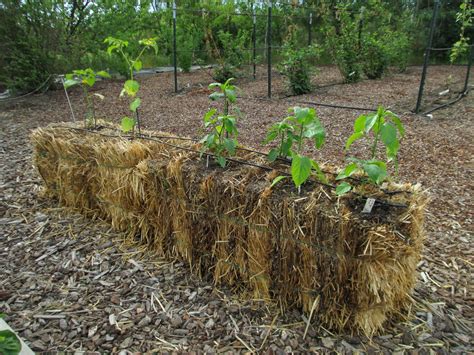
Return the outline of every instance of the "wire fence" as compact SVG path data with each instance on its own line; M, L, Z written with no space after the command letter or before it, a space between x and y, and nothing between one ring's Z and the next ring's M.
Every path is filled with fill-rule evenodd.
M226 19L227 23L232 24L232 19L236 17L247 20L247 29L251 30L243 44L231 49L240 55L238 67L239 71L239 77L252 80L263 80L267 82L266 95L268 99L275 98L275 84L273 79L280 74L280 68L282 53L285 49L284 39L288 34L288 27L296 25L299 36L300 47L294 50L306 48L318 40L317 35L321 36L316 19L320 16L320 9L300 4L287 13L272 5L271 2L254 2L251 7L240 11L224 11L178 7L174 2L171 8L161 9L164 16L170 16L172 27L169 37L165 37L164 48L165 52L169 57L173 75L173 91L178 94L183 89L180 85L180 57L184 55L191 56L191 60L198 56L202 62L196 63L200 68L210 65L216 65L216 56L218 62L224 62L229 54L225 52L225 48L220 47L214 43L210 45L193 47L185 46L180 41L177 25L182 21L188 21L190 16L204 16L207 22L222 17ZM423 107L423 101L426 96L425 84L429 75L428 69L431 64L430 58L432 53L450 52L454 47L434 47L437 19L440 15L440 2L436 0L431 17L430 30L423 58L423 66L416 103L413 111L418 114L426 114L453 104L466 96L469 90L469 83L473 57L473 45L469 46L470 51L468 57L466 74L462 80L464 84L457 97L449 103L444 103L436 107ZM321 99L317 101L301 100L295 97L294 102L309 105L350 110L365 111L376 111L376 107L362 107L358 105L349 105L329 103ZM50 75L45 83L29 93L16 97L9 97L0 101L5 102L21 99L41 91L52 80ZM344 84L342 76L338 81L327 84L328 86ZM358 12L349 9L337 10L355 14ZM261 97L245 97L249 99L261 100ZM290 96L281 96L277 99L285 99ZM201 58L207 58L207 62L203 63ZM235 37L235 27L232 35ZM318 88L327 86L323 84Z
M178 58L181 53L204 54L209 53L209 49L189 49L181 48L177 41L176 25L180 20L180 14L224 16L231 18L236 16L249 18L252 23L251 46L244 46L234 49L244 54L245 58L239 65L242 77L257 79L257 71L260 79L265 79L267 83L267 98L271 99L274 95L274 86L272 80L274 76L279 74L278 62L281 58L281 53L285 48L282 41L284 34L278 33L278 39L275 38L275 21L282 19L291 23L298 21L300 33L306 33L303 37L307 37L307 42L301 41L301 47L296 49L302 49L313 43L313 33L316 29L314 19L319 10L313 7L298 5L298 14L291 13L287 15L275 14L271 2L258 3L258 7L251 7L251 11L233 12L224 12L213 10L180 8L173 5L173 30L172 37L173 45L172 52L174 72L174 93L180 92ZM427 94L424 90L427 77L427 71L430 64L430 52L452 51L453 47L432 48L435 31L436 22L440 12L440 2L436 0L431 19L430 32L423 58L423 65L416 105L413 110L417 114L421 113L423 96ZM301 100L296 102L311 105L361 111L376 111L376 107L362 107L355 105L340 105L322 102L305 101ZM473 45L470 44L466 74L463 79L464 85L460 93L460 99L468 94L470 73L472 65L472 51ZM457 97L452 103L433 108L429 108L423 114L429 113L459 101ZM219 56L225 56L221 49L215 49ZM337 82L329 85L344 84L344 79ZM348 8L343 10L352 13ZM278 32L282 32L280 27Z

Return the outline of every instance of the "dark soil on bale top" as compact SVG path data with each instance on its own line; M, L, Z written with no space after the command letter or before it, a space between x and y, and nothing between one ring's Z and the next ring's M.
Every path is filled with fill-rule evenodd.
M43 199L40 194L41 181L32 166L29 134L35 127L71 119L64 91L50 92L0 106L1 154L0 189L0 312L5 313L7 321L35 351L57 350L138 351L169 350L258 351L271 349L283 351L320 351L331 348L337 351L378 350L389 352L418 349L448 353L473 351L473 233L474 212L472 175L473 171L474 102L472 93L453 106L433 113L431 118L411 114L416 98L420 67L410 67L406 73L390 75L380 80L322 87L303 97L266 100L266 78L238 80L237 85L243 90L240 96L260 99L240 99L238 106L245 115L239 123L240 141L258 149L268 126L284 117L289 106L297 105L299 101L313 101L370 108L382 103L400 114L407 131L400 153L399 179L403 182L420 183L428 189L432 200L427 209L426 222L427 238L417 286L413 295L415 305L412 320L389 323L385 332L370 339L349 335L336 335L314 324L309 326L305 338L306 320L297 310L283 315L274 307L255 301L244 303L224 289L218 289L192 275L185 264L158 259L141 248L123 244L122 236L100 221L92 221L59 207L56 202ZM173 95L171 74L141 77L142 121L147 128L199 138L202 117L209 107L207 84L212 80L205 71L179 76L181 92ZM342 164L344 157L342 147L351 130L354 119L363 112L315 107L328 133L328 142L322 150L312 153L317 160ZM95 105L99 116L119 121L128 109L127 102L118 98L121 82L100 82L95 90L106 98ZM465 67L430 67L427 90L430 95L424 105L440 100L438 94L451 84L447 77L462 78ZM318 86L340 80L335 68L324 68L314 80ZM77 117L83 117L84 109L79 90L72 90L71 99ZM274 97L285 97L284 84L278 75L274 80ZM356 152L362 152L363 145L356 145Z

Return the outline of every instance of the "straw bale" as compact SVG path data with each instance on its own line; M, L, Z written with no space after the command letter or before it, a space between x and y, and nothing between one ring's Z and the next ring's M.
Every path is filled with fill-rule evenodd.
M218 168L210 158L210 166L196 153L184 151L173 146L195 148L192 142L169 138L162 141L124 138L74 130L73 124L65 127L49 127L35 131L31 136L35 149L34 160L49 196L58 198L61 204L78 209L86 214L106 219L117 229L126 232L128 242L138 242L166 257L183 259L198 276L212 279L216 285L228 285L243 296L278 302L283 309L298 307L308 314L313 311L312 320L336 331L349 331L371 335L383 328L388 319L401 314L410 307L410 294L416 282L416 266L420 258L424 235L423 221L426 196L419 186L389 184L382 189L355 183L355 191L389 202L380 203L371 214L360 213L366 199L353 194L337 199L329 187L310 180L298 195L288 179L280 183L277 188L270 188L270 182L278 173L230 162L225 169ZM239 152L238 159L266 164L258 154ZM105 125L101 132L114 133L112 127ZM275 164L277 171L286 168ZM143 132L150 137L156 133Z

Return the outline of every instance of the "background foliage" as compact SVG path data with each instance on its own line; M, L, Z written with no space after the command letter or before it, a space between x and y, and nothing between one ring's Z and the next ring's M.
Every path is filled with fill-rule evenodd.
M103 40L110 36L130 41L130 52L138 51L137 39L158 37L159 54L150 53L143 57L144 68L172 64L172 1L141 0L137 1L85 0L42 0L3 0L0 5L0 83L19 93L35 88L51 74L66 73L78 68L91 68L95 70L108 70L113 73L126 74L127 68L117 57L107 55ZM356 81L365 75L376 78L382 75L388 66L394 66L403 71L408 64L420 64L435 0L356 0L349 2L341 0L286 0L273 3L272 35L273 57L275 62L301 63L302 51L309 43L309 17L312 12L311 42L322 49L317 61L311 60L311 65L337 64L346 81ZM216 75L224 79L249 70L252 60L252 7L256 14L256 40L258 61L265 61L267 40L267 2L257 1L177 0L178 10L177 32L178 44L178 64L185 72L194 64L219 64ZM435 36L434 47L450 47L459 40L459 33L466 22L456 21L458 10L463 0L444 0L442 4ZM436 52L431 57L438 62L448 62L450 52ZM472 24L463 29L465 38L474 38ZM286 43L290 36L294 43Z

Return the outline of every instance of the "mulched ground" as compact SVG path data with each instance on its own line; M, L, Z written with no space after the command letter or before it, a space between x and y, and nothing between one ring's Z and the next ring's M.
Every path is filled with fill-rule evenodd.
M432 118L410 114L415 102L421 68L411 66L405 74L394 73L381 80L365 81L351 85L329 85L341 80L337 70L325 66L313 80L318 86L311 95L284 98L287 94L282 79L275 74L273 95L282 99L266 100L266 82L262 71L256 81L240 78L237 83L242 89L239 105L244 115L239 124L241 142L259 149L268 126L284 117L288 107L307 101L372 108L384 103L400 114L407 130L400 154L399 180L420 183L429 190L432 200L426 214L427 239L417 286L413 295L416 305L413 320L393 322L384 333L370 339L349 335L337 335L311 324L305 337L306 318L296 311L281 315L275 307L253 302L242 302L224 289L216 290L211 283L196 279L182 263L162 260L136 246L123 245L121 235L102 222L89 220L61 208L53 201L43 199L40 194L41 182L32 165L28 134L36 127L71 118L64 92L59 90L0 106L1 169L0 174L0 312L7 314L7 321L35 351L56 350L62 351L95 350L104 352L169 350L240 351L246 352L272 349L281 352L332 349L337 351L380 350L387 352L419 349L443 352L473 352L473 293L474 250L472 244L474 213L472 174L473 170L474 102L472 93L452 107L434 113ZM145 127L199 138L202 116L209 107L207 84L213 80L206 71L189 74L181 74L179 80L182 91L176 95L172 93L172 75L164 74L140 78L143 104L141 114ZM362 111L315 107L328 133L328 141L323 149L316 152L309 150L317 160L342 164L344 157L342 147L352 128L353 121ZM448 88L455 91L461 88L465 67L433 66L430 70L424 109L447 98L437 94ZM106 98L97 104L98 116L119 119L128 112L126 101L118 98L121 82L100 82L95 91ZM79 90L72 90L71 97L76 116L82 117L84 109ZM363 146L355 146L357 152L362 152Z

